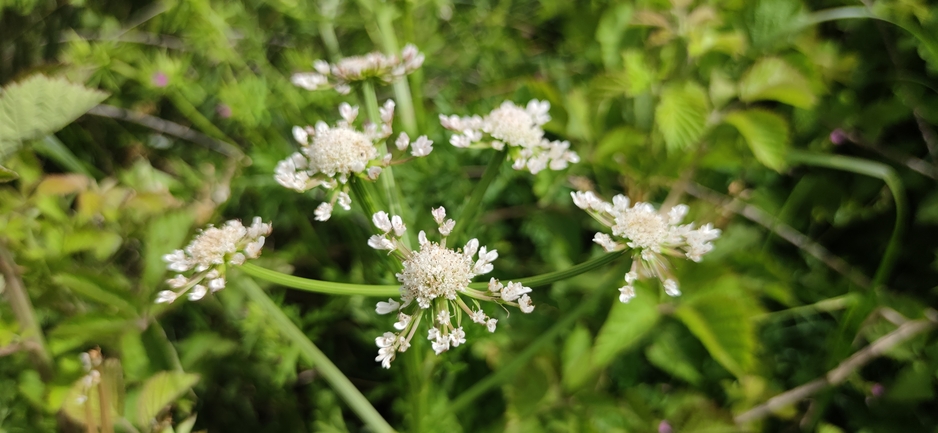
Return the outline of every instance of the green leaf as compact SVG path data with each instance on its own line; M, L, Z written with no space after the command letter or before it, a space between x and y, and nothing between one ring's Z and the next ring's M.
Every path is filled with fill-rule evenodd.
M808 80L796 69L780 58L768 57L760 60L746 72L740 82L739 94L742 101L749 102L760 100L773 100L801 108L812 108L818 99L810 87Z
M789 131L787 123L784 118L772 112L764 110L753 109L731 112L725 116L724 121L737 129L744 138L758 161L777 171L784 169L786 164L786 157L789 146Z
M741 377L752 366L756 343L755 329L750 319L751 309L736 297L729 294L712 292L678 308L674 313L701 342L715 360L737 377Z
M136 310L135 306L130 303L122 297L102 287L97 283L91 279L69 274L59 274L54 276L52 280L56 285L60 285L66 287L77 294L81 297L95 301L116 308L124 313L133 314Z
M145 234L144 269L141 284L145 287L154 289L158 286L160 279L166 272L166 264L162 259L163 255L170 253L173 249L182 247L193 223L191 212L183 211L176 211L163 214L149 223ZM146 292L148 298L151 292Z
M135 423L142 427L150 425L152 421L163 409L171 404L185 393L200 380L198 375L175 371L159 372L145 382L136 402L136 412Z
M591 371L589 367L589 357L592 338L588 329L582 325L577 325L572 332L566 339L563 350L563 375L562 382L564 387L568 390L573 390L579 388L589 378Z
M606 321L598 333L592 353L592 367L601 368L607 365L618 355L634 346L653 329L660 316L654 293L640 293L628 303L615 302Z
M698 385L702 380L703 376L697 369L692 361L692 356L686 352L685 348L677 338L674 332L665 332L659 335L655 342L646 349L645 353L648 360L657 367L669 373L694 385ZM681 332L686 334L686 330ZM676 329L668 329L672 331Z
M621 4L604 13L596 28L595 38L599 44L602 55L603 62L606 69L613 69L619 65L619 49L623 35L628 28L628 25L632 15L632 6L628 4Z
M0 183L9 182L18 178L20 176L16 172L5 167L0 164ZM0 150L0 157L2 157L2 150Z
M60 78L52 78L37 74L17 83L6 86L0 96L0 161L17 150L24 141L39 138L60 129L73 121L106 98L109 94L66 81Z
M661 94L660 100L655 111L655 122L664 139L669 151L678 151L686 149L692 145L696 144L705 131L710 110L706 91L698 84L690 82L679 84L673 84L665 87Z

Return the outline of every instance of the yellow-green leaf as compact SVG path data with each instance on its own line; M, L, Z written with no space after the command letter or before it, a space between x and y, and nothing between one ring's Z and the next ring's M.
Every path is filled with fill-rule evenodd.
M81 85L72 83L60 78L51 78L40 74L36 74L18 83L11 84L5 87L0 95L0 161L17 150L23 141L35 139L56 131L73 121L106 98L108 94L100 91L87 88Z
M171 404L197 383L199 379L199 375L175 371L158 373L146 381L137 399L135 421L138 426L149 426L152 420L165 408Z
M656 296L651 293L640 293L628 303L615 302L606 321L600 330L595 342L592 353L592 367L601 368L607 365L618 355L639 343L643 337L651 331L658 320L660 315L657 307Z
M698 84L690 82L666 86L661 94L660 100L655 111L655 124L662 135L669 151L676 151L683 150L697 143L706 130L707 120L710 110L706 91Z
M705 296L701 296L677 309L674 313L701 342L715 360L737 377L741 377L752 365L756 342L755 330L750 319L751 312L748 306L732 295L721 293L712 293Z
M772 57L761 59L747 71L741 80L739 86L740 99L745 102L750 102L760 100L773 100L801 108L812 108L818 99L812 90L808 81L799 71L781 59Z
M735 127L743 137L758 161L778 172L785 168L787 154L789 147L789 132L788 125L784 118L770 111L756 109L731 112L724 117L725 122Z

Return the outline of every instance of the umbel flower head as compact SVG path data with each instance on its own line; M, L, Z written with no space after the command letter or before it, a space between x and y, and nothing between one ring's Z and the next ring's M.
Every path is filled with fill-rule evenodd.
M678 285L670 270L667 256L685 257L698 263L705 254L713 249L712 243L722 232L708 223L695 229L693 223L680 225L688 211L687 205L676 205L665 214L659 213L650 203L638 202L630 206L630 200L623 195L616 195L611 203L602 200L590 191L584 192L571 192L575 205L585 210L596 220L611 228L613 237L603 233L596 233L593 240L608 252L618 251L628 248L632 250L633 262L631 270L625 275L626 285L620 288L620 302L629 302L635 295L634 282L640 278L654 277L661 281L666 293L671 296L681 295Z
M379 350L376 359L385 368L389 368L397 353L406 351L422 320L429 321L428 339L437 355L467 341L462 325L464 315L473 322L484 326L491 332L495 332L497 320L488 316L481 308L479 300L517 307L524 313L530 313L534 307L528 294L531 290L520 283L510 282L506 285L493 278L489 282L487 291L469 288L469 284L475 276L490 273L493 269L492 263L498 256L497 251L480 246L477 239L472 239L461 249L447 249L446 241L456 222L446 218L446 210L441 207L431 211L442 238L439 243L428 240L425 231L418 232L419 249L410 251L401 240L407 229L399 216L390 216L382 211L373 215L373 223L383 234L371 236L367 245L379 250L387 250L402 260L402 270L395 275L400 283L401 302L391 299L377 304L376 312L380 314L396 313L398 321L393 325L397 332L387 332L375 339Z
M440 121L443 127L459 133L451 137L450 143L459 148L475 147L488 147L499 150L509 145L509 156L513 161L513 168L517 170L527 170L534 175L546 168L553 170L564 170L569 164L579 162L579 156L569 149L570 143L566 141L551 141L545 138L541 127L551 119L548 113L550 106L549 102L534 100L530 101L524 109L509 101L505 101L497 108L483 117L477 115L465 117L440 115Z
M376 146L390 135L395 103L389 99L380 110L382 125L366 124L362 132L354 128L353 123L357 117L359 109L346 103L340 104L339 109L342 119L332 127L321 121L314 127L293 127L293 136L300 146L300 151L279 162L275 170L275 179L281 185L299 192L303 192L319 186L331 191L328 195L328 200L319 205L314 212L316 221L325 221L329 219L336 204L346 210L350 209L351 203L347 183L350 177L354 175L372 180L376 180L383 168L403 160L392 161L392 154L382 154ZM410 146L412 156L421 157L431 154L433 142L422 135L412 142L406 133L400 133L395 143L398 150L404 152Z
M166 281L173 290L164 290L158 293L156 303L171 303L184 294L192 301L201 300L209 291L213 293L226 287L225 272L227 265L241 265L248 259L253 259L259 256L267 235L271 233L271 224L262 222L261 217L255 217L252 224L248 227L243 226L240 220L230 220L220 227L209 226L203 230L183 249L176 250L163 256L169 270L177 272L176 276Z
M374 78L386 83L390 83L413 72L423 64L424 56L413 44L407 44L399 55L393 55L387 56L379 52L374 52L361 56L345 57L333 65L321 59L313 62L314 72L295 73L291 78L291 82L295 85L310 90L316 90L328 88L333 88L341 94L348 94L351 90L351 83L362 81Z

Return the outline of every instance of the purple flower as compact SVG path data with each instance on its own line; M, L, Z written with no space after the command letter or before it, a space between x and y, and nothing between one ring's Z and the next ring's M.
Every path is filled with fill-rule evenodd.
M838 128L831 132L829 138L832 143L836 145L840 145L845 143L851 139L849 137L842 129Z
M226 104L218 104L216 107L216 112L221 118L226 119L231 117L232 115L232 111L231 107Z
M164 72L160 71L153 74L151 78L151 81L154 86L161 88L167 86L169 78Z
M884 386L879 383L875 383L871 388L871 393L873 397L880 397L884 394L886 390Z
M672 428L670 424L665 420L663 420L659 423L658 428L658 433L672 433Z

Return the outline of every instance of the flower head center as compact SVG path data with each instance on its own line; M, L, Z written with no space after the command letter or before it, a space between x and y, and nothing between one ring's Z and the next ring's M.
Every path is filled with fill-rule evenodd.
M223 264L225 261L225 255L235 253L239 248L239 243L247 232L243 226L237 225L226 225L221 228L213 227L206 228L192 243L186 247L186 251L192 258L199 268L207 268L213 265Z
M615 216L615 224L612 228L614 234L628 239L631 248L648 248L654 251L660 251L660 246L668 240L669 227L668 222L649 205L645 204L636 204L636 206Z
M444 297L448 299L455 299L458 291L464 290L475 275L472 271L473 262L471 258L464 254L445 248L434 242L427 242L422 245L420 250L413 253L411 257L403 262L403 270L398 276L399 281L403 284L402 291L411 299L417 299L420 306L427 305L429 301L438 297Z
M486 118L483 130L490 135L511 145L528 148L539 145L543 137L543 132L534 119L526 110L509 102L505 102L498 108L492 111Z
M377 156L377 152L371 140L361 132L346 128L340 127L317 131L311 143L304 151L309 160L309 167L330 177L338 173L346 173L361 172L366 167L368 162Z

